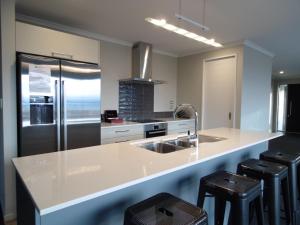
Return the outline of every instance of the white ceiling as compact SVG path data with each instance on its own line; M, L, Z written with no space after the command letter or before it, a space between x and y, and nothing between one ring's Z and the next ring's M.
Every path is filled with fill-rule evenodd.
M179 55L183 55L202 50L206 46L194 41L163 30L145 22L145 17L164 18L172 23L176 24L176 19L174 15L178 10L178 0L57 0L16 0L16 7L17 13L44 19L94 32L129 42L144 41L152 43L156 49L158 49ZM300 75L300 0L207 0L206 21L206 25L211 28L211 32L203 33L196 28L184 23L182 25L195 32L210 38L215 38L217 42L225 44L232 43L247 39L252 41L275 54L273 72L275 75L283 68L288 76ZM203 0L182 0L182 14L197 21L202 22L202 12Z

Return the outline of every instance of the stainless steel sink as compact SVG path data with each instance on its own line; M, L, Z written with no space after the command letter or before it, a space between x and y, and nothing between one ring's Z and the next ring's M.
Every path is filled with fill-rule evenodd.
M163 153L163 154L172 152L184 149L185 148L176 145L168 144L170 143L158 142L150 142L140 146L146 149L159 153Z
M188 136L184 137L180 137L175 139L158 142L150 142L138 145L141 147L155 152L164 154L189 148L192 148L197 146L197 141L189 138ZM198 143L203 143L216 142L224 140L226 140L226 138L210 136L202 135L198 135Z
M181 137L176 139L167 141L167 143L179 146L186 147L196 147L196 140L192 139L190 139L187 137ZM216 142L226 140L226 138L210 136L202 135L198 135L198 143L203 143Z
M172 145L179 146L185 148L197 147L196 146L196 141L191 141L188 139L174 139L176 140L171 140L166 142Z
M202 135L198 135L198 142L200 143L215 142L226 140L226 138L220 137L210 136Z

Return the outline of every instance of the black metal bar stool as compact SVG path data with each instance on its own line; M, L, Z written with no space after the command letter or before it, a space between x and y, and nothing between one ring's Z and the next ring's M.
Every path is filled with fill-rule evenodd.
M267 151L261 154L260 155L260 159L272 162L279 163L288 167L289 190L289 191L291 207L291 221L293 225L298 225L297 222L297 213L299 209L298 197L299 195L299 189L297 188L298 184L298 168L300 164L300 155L294 155L281 152L280 152Z
M259 225L264 225L263 205L262 200L261 190L261 186L260 182L254 179L238 175L223 171L219 171L208 176L202 178L200 182L199 192L198 199L197 207L203 208L206 193L212 194L215 198L215 225L223 225L226 202L228 200L231 204L231 209L232 221L229 221L234 225L249 225L250 218L249 217L250 204L253 203L255 207L257 216L257 221Z
M291 213L289 196L288 191L289 191L288 178L288 168L281 164L261 160L253 159L249 159L239 164L237 170L238 174L245 175L255 179L264 181L264 192L263 196L265 201L268 208L269 225L281 225L280 217L281 193L282 191L283 196L287 225L291 224L290 223Z
M154 196L127 208L126 213L125 211L124 225L207 225L208 221L207 215L205 211L195 206L172 195L167 193L161 193Z

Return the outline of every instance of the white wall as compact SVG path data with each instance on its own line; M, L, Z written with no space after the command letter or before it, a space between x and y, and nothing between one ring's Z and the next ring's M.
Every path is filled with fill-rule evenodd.
M15 194L15 173L12 164L11 159L17 155L17 136L16 113L16 90L15 67L15 5L14 0L1 0L1 27L4 28L1 33L2 43L2 78L3 100L3 128L5 169L5 212L8 219L15 216L16 209Z
M270 127L269 121L270 105L271 82L272 78L272 58L258 51L248 47L244 47L244 60L243 75L242 88L241 111L241 129L262 130L268 131Z
M118 110L119 84L119 79L126 79L131 77L131 47L103 41L101 41L100 48L100 59L102 71L102 102L101 107L102 111L108 109L114 109ZM154 94L154 112L172 111L176 104L177 82L177 58L156 53L153 53L152 60L152 79L168 81L166 84L155 85ZM174 104L170 105L171 100Z
M178 104L183 103L189 103L194 105L200 114L199 116L201 117L202 97L202 90L203 68L203 60L210 58L214 58L226 56L231 55L237 55L237 97L236 118L236 122L235 127L239 127L240 109L240 92L241 82L243 70L243 46L236 46L238 47L233 47L214 51L182 57L178 59L178 69L177 92L177 100ZM201 121L200 119L199 130L201 127Z
M272 58L261 52L251 48L242 45L240 46L218 50L210 52L179 58L178 67L178 78L177 99L178 103L190 103L196 106L197 111L201 113L202 101L202 88L203 66L203 60L210 58L223 57L223 56L235 54L237 57L237 85L236 108L236 122L235 127L237 128L255 130L269 130L269 109L270 103L271 81ZM202 126L199 123L199 128Z

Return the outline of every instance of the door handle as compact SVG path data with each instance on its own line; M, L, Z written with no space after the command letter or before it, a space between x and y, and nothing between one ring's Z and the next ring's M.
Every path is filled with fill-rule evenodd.
M58 80L55 80L55 95L56 111L56 120L57 136L57 151L61 151L61 142L60 137L61 139L60 130L60 110L59 97Z
M63 118L63 123L64 139L64 150L67 150L68 147L67 146L68 137L67 136L68 132L67 134L67 112L66 112L67 110L65 98L65 81L63 80L61 84L62 88L61 92L62 94L62 104L63 108L62 112Z
M156 134L161 134L167 132L164 130L160 131L149 131L148 135L149 133L149 135Z
M73 60L71 59L73 59L73 55L62 53L56 52L52 52L52 56L55 57L69 59Z
M121 143L129 141L130 140L124 140L122 141L117 141L113 143Z
M125 133L131 131L129 130L116 130L115 133Z
M289 107L289 116L287 117L291 117L292 115L292 108L293 102L291 100Z
M228 115L229 120L233 119L232 118L232 113L230 111Z

